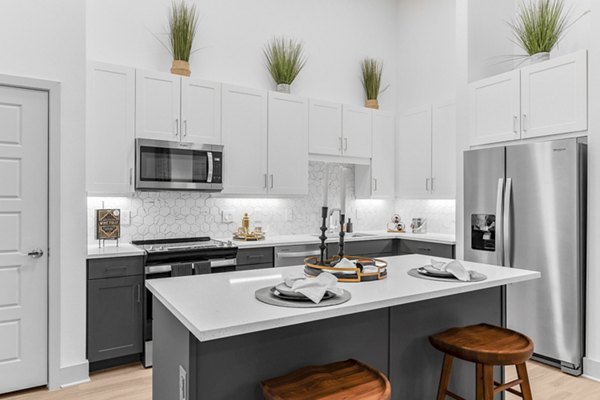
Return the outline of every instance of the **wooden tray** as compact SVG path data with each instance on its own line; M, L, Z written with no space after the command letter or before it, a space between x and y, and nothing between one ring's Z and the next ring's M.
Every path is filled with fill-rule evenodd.
M331 265L332 262L340 259L339 255L325 261L325 265L318 265L319 260L317 256L306 257L304 261L305 265L305 271L308 275L315 276L323 272L328 272L337 277L339 282L362 282L379 280L387 278L387 262L383 260L374 258L355 256L344 256L349 260L357 260L364 264L375 265L379 271L375 272L369 272L363 273L360 268L339 268ZM351 274L347 272L354 272Z
M390 233L406 233L406 231L404 230L392 230L388 229L387 232Z
M252 241L256 241L265 239L265 234L264 232L260 233L253 232L246 234L241 234L237 232L233 232L233 238L236 240Z

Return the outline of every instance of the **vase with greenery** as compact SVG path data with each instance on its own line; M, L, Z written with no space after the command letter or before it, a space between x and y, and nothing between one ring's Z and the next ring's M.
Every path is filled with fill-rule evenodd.
M522 2L518 13L515 19L508 23L512 31L513 37L513 41L526 52L529 57L529 61L541 61L549 58L550 51L559 43L566 33L571 24L570 19L571 15L570 11L565 8L564 0L528 0L528 2Z
M195 5L189 5L184 1L173 2L171 8L169 16L169 34L168 47L173 59L171 73L179 75L188 76L192 75L189 66L189 61L192 50L198 22L198 16Z
M277 91L289 93L291 85L305 65L306 61L303 49L303 43L294 39L288 39L284 37L279 37L271 40L264 48L264 53L266 60L266 67L277 86Z
M379 109L378 96L380 92L382 72L383 70L383 64L378 60L370 58L365 58L362 63L362 84L365 91L366 99L366 107L375 109Z

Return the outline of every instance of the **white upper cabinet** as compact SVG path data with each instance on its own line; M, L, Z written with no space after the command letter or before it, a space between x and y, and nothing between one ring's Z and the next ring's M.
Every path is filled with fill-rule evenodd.
M133 182L135 123L135 69L95 62L88 62L87 83L86 185L88 194L93 195L120 194L129 194L134 191Z
M136 70L136 137L161 140L180 140L181 127L180 104L181 78L173 74Z
M431 106L427 106L409 110L399 118L398 136L397 145L397 185L396 185L398 197L407 198L425 198L430 197L431 183L431 131L432 127L431 112Z
M363 165L355 165L355 188L357 198L393 198L395 195L395 158L396 152L395 139L396 135L395 130L395 121L394 114L387 112L376 110L372 110L372 157L371 164L367 166Z
M575 53L555 58L545 62L526 67L521 70L521 88L522 138L545 136L554 134L575 132L587 130L587 51L580 51Z
M308 193L308 121L309 117L307 99L276 92L269 92L268 115L268 159L269 181L269 193L275 195L304 195Z
M343 155L348 157L367 158L371 158L372 154L372 114L371 109L360 106L348 105L343 105L342 121L343 139Z
M469 125L471 144L478 145L520 139L520 72L516 70L472 83L470 87L470 118Z
M185 77L181 77L181 114L182 128L181 141L190 142L201 144L221 144L221 84L219 83L204 81Z
M317 154L338 156L342 154L342 104L316 100L309 100L309 152L312 154Z
M455 100L434 104L432 108L432 143L431 158L432 162L431 193L435 198L445 198L454 199L456 196L456 111Z
M222 86L222 140L224 147L224 193L254 195L268 193L268 143L267 122L268 92L266 91L227 85Z
M470 129L471 145L479 145L551 135L586 131L588 127L587 118L588 109L587 98L587 51L583 50L578 52L558 57L470 84Z

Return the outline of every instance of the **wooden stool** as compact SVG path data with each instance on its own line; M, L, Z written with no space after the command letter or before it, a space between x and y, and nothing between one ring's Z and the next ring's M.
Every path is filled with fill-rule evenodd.
M383 373L351 358L350 360L319 366L313 366L301 368L286 375L270 379L261 383L264 398L268 400L314 400L318 399L341 400L359 399L364 400L389 400L391 395L391 385Z
M453 359L457 358L476 363L476 400L493 400L495 393L507 391L526 400L533 400L525 362L530 358L533 352L533 341L526 336L514 331L485 324L450 329L429 337L432 346L445 353L438 391L437 400L443 400L448 396L460 400L465 400L447 389L451 373ZM494 381L493 370L495 365L503 366L515 364L518 376L516 380L503 384ZM520 392L511 388L518 385L522 388Z

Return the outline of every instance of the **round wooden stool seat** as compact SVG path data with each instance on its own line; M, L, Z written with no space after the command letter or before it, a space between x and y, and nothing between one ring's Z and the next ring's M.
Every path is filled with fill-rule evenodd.
M262 382L262 390L266 400L314 400L318 399L341 400L359 399L364 400L389 400L391 395L391 385L383 373L351 358L350 360L319 366L313 366L301 368L286 375L270 379Z
M430 337L431 344L437 349L454 357L480 364L491 365L514 365L524 363L533 355L533 343L531 339L520 333L507 329L485 324L470 326L450 329Z

